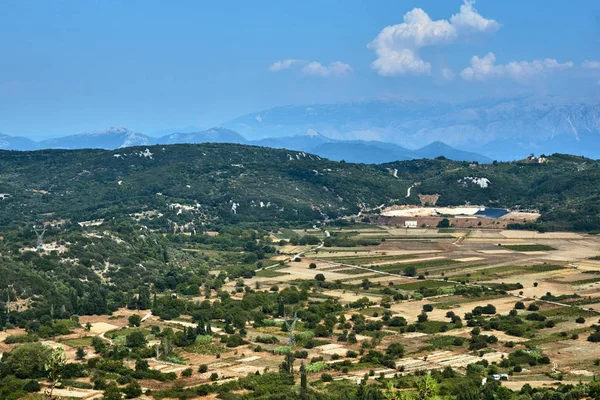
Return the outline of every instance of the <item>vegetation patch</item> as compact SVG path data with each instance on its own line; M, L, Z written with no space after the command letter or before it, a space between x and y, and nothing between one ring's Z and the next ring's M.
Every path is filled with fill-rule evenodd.
M92 337L88 336L88 337L77 338L61 340L61 344L62 343L71 347L87 347L92 345Z
M428 346L428 350L432 350L443 349L462 346L466 341L464 338L453 336L448 336L436 335L424 341L432 346Z
M512 245L500 244L500 247L515 251L522 252L546 251L552 251L557 249L548 245L538 244L522 244L524 245L516 244Z
M207 355L214 355L219 354L225 351L225 347L219 344L213 342L213 337L206 335L198 335L194 344L186 347L186 351L190 353L202 354Z
M328 368L328 364L322 361L318 361L308 365L305 367L307 372L312 373L317 373L323 371Z
M274 278L286 275L289 275L289 273L273 269L264 269L256 272L256 276L259 277L270 278Z

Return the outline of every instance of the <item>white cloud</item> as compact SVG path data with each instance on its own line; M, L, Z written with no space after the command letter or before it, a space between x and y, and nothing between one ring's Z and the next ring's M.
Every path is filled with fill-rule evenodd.
M395 76L410 73L418 75L429 74L432 66L427 62L417 56L415 52L409 49L395 50L382 49L382 51L378 52L379 58L372 63L372 67L377 70L380 75L385 76Z
M453 81L456 75L451 69L447 68L442 68L441 71L441 75L443 79L447 81Z
M502 66L495 66L496 56L491 52L482 58L474 55L471 60L471 66L461 71L461 77L466 80L484 80L491 77L499 76L503 74L503 70Z
M277 61L268 67L269 71L276 72L291 68L294 64L296 64L301 61L300 60L292 59L287 59L283 60Z
M473 7L474 1L470 0L465 0L464 4L461 7L459 13L452 16L450 20L453 26L458 30L478 32L495 32L502 26L496 21L482 17Z
M496 64L496 56L491 52L481 58L475 55L471 60L471 66L464 69L461 73L462 78L469 81L482 81L493 78L503 77L507 77L519 82L524 83L538 76L547 74L554 71L567 70L575 65L571 62L559 63L557 60L548 58L543 60L523 61L518 62L514 61L507 64Z
M278 61L269 66L268 71L277 72L298 66L299 67L303 65L302 71L305 75L325 77L336 76L343 76L352 72L352 67L348 64L338 61L334 61L327 65L322 65L321 63L314 61L310 62L297 59L287 59Z
M518 81L524 81L535 77L536 76L554 71L566 70L574 66L573 62L560 63L555 59L547 58L543 60L536 60L529 62L524 61L518 62L510 62L505 67L507 75Z
M581 65L582 68L587 69L591 69L596 70L600 69L600 61L593 61L585 60Z
M492 32L500 28L500 24L495 21L484 18L473 8L473 1L466 0L460 9L459 13L452 16L450 21L445 19L433 21L423 9L416 8L406 13L403 17L403 23L385 27L367 46L376 53L377 58L371 65L380 75L389 76L408 74L431 74L431 64L419 57L418 50L423 47L437 45L444 45L452 43L462 34Z
M333 62L326 66L314 61L307 64L302 70L303 73L307 75L316 76L326 77L331 76L343 76L349 74L352 70L351 66L347 64L337 61Z

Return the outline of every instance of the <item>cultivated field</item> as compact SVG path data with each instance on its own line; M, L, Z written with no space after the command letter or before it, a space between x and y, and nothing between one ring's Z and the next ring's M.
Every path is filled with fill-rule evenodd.
M226 327L224 322L213 325L212 336L198 336L196 342L178 351L173 359L154 357L149 360L149 369L179 375L191 367L193 374L180 378L186 388L212 382L221 383L251 374L278 369L288 351L301 350L307 364L311 359L328 370L337 379L359 380L372 369L375 377L411 373L419 370L452 368L464 373L469 364L496 363L500 368L518 352L548 356L553 363L530 361L511 377L507 386L517 389L526 383L536 386L554 385L559 374L564 381L587 379L600 372L595 362L600 356L598 345L586 340L600 317L600 262L590 259L600 254L600 238L581 234L469 229L408 229L385 227L351 228L354 238L379 238L378 243L354 247L295 245L283 243L277 257L264 263L267 267L257 272L256 276L228 281L223 288L235 299L242 299L244 290L281 292L293 286L301 289L306 281L320 284L308 286L306 306L330 300L345 307L342 320L337 320L330 334L317 337L307 321L299 320L294 332L296 343L291 345L283 318L276 318L263 325L246 325L244 343L230 347L220 341ZM146 311L120 309L111 316L82 316L72 333L42 341L52 347L63 347L70 362L83 363L94 357L93 338L98 337L110 344L126 344L127 336L135 330L143 332L148 346L158 351L162 348L161 333L168 329L178 333L197 325L191 315L183 315L175 320L164 321ZM370 348L383 352L392 344L401 343L406 353L395 360L395 368L382 368L358 361L357 355L364 353L363 343L370 343ZM79 378L81 388L61 395L82 398L98 398L100 392L92 388L88 378ZM145 379L140 382L145 389L159 390L171 387L173 383ZM128 319L134 313L144 318L139 328L128 327ZM368 328L349 339L347 335L362 319ZM0 333L0 339L24 333L21 328ZM481 335L488 341L480 348L472 337ZM76 350L81 346L87 356L77 361ZM8 351L14 346L0 342L1 351ZM350 228L341 228L327 233L347 233ZM192 301L215 300L196 295ZM521 323L508 323L508 318L518 318ZM308 379L317 380L320 373L316 372ZM344 368L331 368L342 361ZM290 319L292 310L285 309Z
M564 232L548 233L494 229L408 229L391 226L381 226L376 229L352 229L353 236L386 239L377 245L350 248L340 247L323 247L305 254L301 260L277 269L278 276L247 279L247 284L252 286L256 280L266 287L277 285L280 289L320 274L325 278L323 288L311 294L310 300L319 301L332 298L353 309L361 300L365 303L360 311L368 321L381 321L384 315L404 318L408 324L417 324L424 305L431 305L433 309L427 312L427 322L421 324L420 332L402 333L404 328L383 325L381 348L392 342L401 342L410 353L397 363L397 370L375 370L391 376L401 370L406 373L421 369L442 369L448 365L460 369L484 359L498 364L514 350L535 351L549 356L553 363L528 366L510 381L510 388L517 388L528 382L537 386L551 385L557 382L548 375L562 373L565 380L577 380L597 374L600 370L594 363L600 356L598 346L586 340L600 316L593 308L600 311L600 262L590 259L600 254L600 237ZM524 322L532 312L526 308L533 303L553 323L546 327L533 324L519 336L504 327L481 332L496 338L497 342L486 347L485 351L473 351L467 344L473 333L463 316L489 304L493 305L496 318L516 313ZM367 370L351 368L351 373L339 375L338 379L360 379ZM332 353L342 356L345 350L356 348L345 343L342 351L337 347L322 353L325 358ZM448 311L460 316L465 324L459 328L452 324ZM405 295L406 299L398 300L390 299L387 288ZM462 337L463 345L454 346L451 341ZM515 303L522 301L525 309L515 310ZM412 267L415 271L414 276L406 276ZM583 316L586 322L578 323L576 319Z

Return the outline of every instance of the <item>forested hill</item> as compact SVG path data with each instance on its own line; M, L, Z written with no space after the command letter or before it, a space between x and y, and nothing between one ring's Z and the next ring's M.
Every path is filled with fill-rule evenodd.
M568 228L582 230L596 230L600 225L600 170L596 161L579 157L556 155L543 159L534 159L518 162L478 165L441 159L405 161L381 165L368 165L329 161L308 153L251 146L213 143L197 145L144 146L115 150L46 150L31 152L0 152L0 195L0 223L4 226L22 226L37 220L49 221L62 219L78 222L127 216L145 211L156 213L149 225L156 228L192 223L198 226L207 221L307 221L351 215L383 205L419 203L418 194L441 194L438 205L476 204L490 206L534 208L542 211L544 224L550 228ZM411 196L406 199L407 189L415 182L421 182L411 192Z
M30 152L0 152L0 193L11 195L0 203L3 224L43 216L54 218L66 218L78 221L116 217L149 210L171 213L171 217L185 220L183 214L194 214L199 218L211 219L215 218L253 220L309 220L355 214L365 205L380 205L405 196L410 181L397 179L382 168L363 165L334 162L301 152L231 144L202 144L135 147L111 151L99 150L46 150ZM178 204L186 206L181 213Z

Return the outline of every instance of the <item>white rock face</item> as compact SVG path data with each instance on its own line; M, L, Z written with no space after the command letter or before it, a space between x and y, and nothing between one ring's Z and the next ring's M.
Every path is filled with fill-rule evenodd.
M142 152L138 152L138 155L141 157L152 159L153 153L152 154L148 148L147 148Z
M463 186L466 187L470 184L469 183L477 185L482 188L488 188L490 184L491 183L489 179L485 178L473 177L465 177L463 178L458 180L457 182Z

